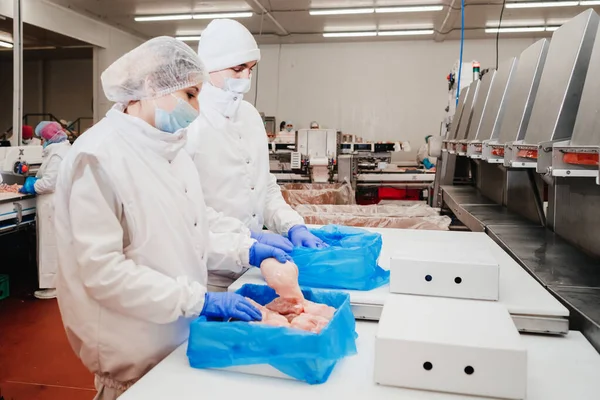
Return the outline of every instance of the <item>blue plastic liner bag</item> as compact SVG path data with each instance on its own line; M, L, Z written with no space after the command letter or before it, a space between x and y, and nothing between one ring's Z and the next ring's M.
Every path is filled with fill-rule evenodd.
M344 357L356 354L356 345L355 320L351 310L349 296L345 293L304 289L303 293L306 299L318 303L324 303L337 309L330 323L319 334L286 327L274 327L256 323L211 321L202 316L191 323L187 354L191 366L195 368L224 368L234 366L261 364L268 364L290 377L312 384L318 384L326 382L338 360ZM246 284L236 292L241 295L250 298L262 305L266 305L277 297L275 291L268 286Z
M299 285L317 288L325 288L359 290L364 291L373 289L389 283L390 272L381 268L377 263L382 247L382 239L380 234L367 231L362 229L336 225L330 225L317 229L309 230L326 243L330 247L319 249L313 249L301 247L296 247L291 254L292 258L299 269Z

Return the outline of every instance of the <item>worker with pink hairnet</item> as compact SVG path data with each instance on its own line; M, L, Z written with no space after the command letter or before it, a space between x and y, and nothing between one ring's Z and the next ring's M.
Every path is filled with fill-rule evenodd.
M59 123L52 121L42 121L35 129L35 135L42 140L43 146L41 167L35 177L28 177L20 191L26 194L37 194L36 217L38 256L39 290L34 293L35 297L41 299L51 299L56 297L56 291L54 282L57 271L57 253L54 223L54 193L60 165L71 146L67 139L67 135L64 129Z

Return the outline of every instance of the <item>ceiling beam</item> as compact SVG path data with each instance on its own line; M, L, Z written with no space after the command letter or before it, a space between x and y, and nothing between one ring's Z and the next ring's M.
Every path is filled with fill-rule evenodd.
M266 9L259 0L245 0L251 7L253 6L258 8L261 12L262 15L265 16L270 19L272 23L276 26L280 33L280 36L288 36L289 32L283 27L271 13L271 12Z

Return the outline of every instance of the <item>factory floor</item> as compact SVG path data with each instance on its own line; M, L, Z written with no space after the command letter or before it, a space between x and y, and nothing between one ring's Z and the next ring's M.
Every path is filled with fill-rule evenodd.
M56 300L37 300L29 294L19 293L0 301L0 400L91 400L95 395L92 375L81 363L71 349L65 334Z

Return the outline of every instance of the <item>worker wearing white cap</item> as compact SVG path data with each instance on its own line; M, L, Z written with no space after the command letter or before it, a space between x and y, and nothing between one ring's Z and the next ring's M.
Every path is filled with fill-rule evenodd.
M158 37L143 44L123 56L106 69L101 77L104 91L108 99L117 103L102 119L77 140L62 163L55 192L57 242L59 258L59 272L56 278L59 305L67 336L76 353L95 376L98 400L113 400L188 338L191 320L199 315L248 321L261 319L261 313L243 297L234 293L207 292L207 267L227 261L235 268L252 265L257 266L268 257L285 261L290 258L281 250L258 243L250 237L250 232L239 220L228 218L211 219L203 200L200 178L189 155L183 150L187 136L185 128L198 116L198 95L206 75L204 67L196 53L183 42L167 37Z
M212 21L202 33L198 49L198 54L206 66L211 80L203 86L200 96L201 116L190 125L187 149L199 172L206 204L225 215L237 218L253 231L253 238L290 251L292 246L322 247L322 242L308 231L301 216L285 202L275 178L269 171L268 140L260 113L250 104L242 99L250 89L252 71L260 60L261 55L254 37L245 27L236 21L227 19L220 19ZM209 273L209 283L225 288L235 278L230 275L219 278L214 274ZM264 226L278 235L261 233ZM287 241L282 235L287 235L291 242Z

